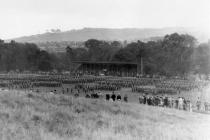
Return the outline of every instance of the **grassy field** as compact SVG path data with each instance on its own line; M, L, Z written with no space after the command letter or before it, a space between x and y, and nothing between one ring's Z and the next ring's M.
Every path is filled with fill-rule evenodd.
M82 98L84 97L77 98L67 95L56 95L48 93L29 93L21 91L0 91L0 140L50 140L76 140L80 139L85 140L189 140L210 140L210 115L201 114L197 113L193 113L171 109L147 106L134 103L112 102L107 102L103 100L88 99Z

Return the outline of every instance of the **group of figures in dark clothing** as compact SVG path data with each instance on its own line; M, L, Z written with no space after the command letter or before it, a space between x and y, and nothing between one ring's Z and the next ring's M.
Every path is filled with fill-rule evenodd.
M173 108L181 110L192 111L192 102L191 104L190 100L187 100L181 97L177 98L177 99L169 97L163 96L149 96L145 94L141 95L143 96L139 96L139 103L151 106L157 106L162 107ZM119 93L117 93L113 92L109 94L105 94L105 100L108 101L113 101L111 102L120 101L128 102L128 96L126 95L123 96ZM94 93L94 92L90 94L86 94L85 98L96 98L94 99L100 98L104 98L104 95L99 92ZM75 94L76 97L78 97L78 94Z
M163 95L159 96L155 96L151 95L143 94L144 95L140 95L138 99L140 104L146 104L144 105L163 107L177 109L192 112L193 108L193 106L191 101L186 99L182 97L175 98L171 97L168 97ZM104 99L104 97L106 101L110 101L114 102L117 101L121 101L128 102L128 97L126 93L123 97L120 93L116 93L113 91L112 93L106 94L105 95L100 92L94 92L90 94L86 94L85 98L92 98L96 99L100 98ZM196 103L196 108L193 109L195 109L200 112L202 104L200 100L198 98L198 100ZM204 111L209 111L210 107L210 104L206 102L202 105L204 105ZM79 94L75 94L77 98L79 95Z
M114 92L111 94L106 94L105 97L106 95L106 100L109 101L121 101L121 100L125 102L128 102L128 96L126 95L122 96L119 94L116 95Z
M159 96L155 96L143 94L143 95L139 97L139 103L142 104L146 104L151 106L155 106L171 108L182 110L190 111L191 113L192 109L192 104L190 100L186 100L185 98L181 97L175 98L164 96L165 95Z
M174 98L176 97L166 96L166 94L162 95L154 95L146 93L143 94L139 94L139 95L138 99L140 104L145 104L145 105L162 107L171 108L192 112L193 108L192 102L182 97ZM77 85L74 90L77 92L73 92L76 98L77 97L81 94L79 93L85 93L85 97L88 98L99 99L97 98L104 99L107 101L111 101L113 102L117 101L121 101L128 102L128 98L127 94L123 95L114 91L111 93L102 94L99 90L87 90L86 87L85 87L81 85ZM198 100L194 109L199 110L201 110L201 101ZM209 112L210 106L209 104L205 102L204 105L204 110ZM84 92L85 91L87 92Z
M99 85L98 87L97 85L97 88L92 88L92 86L86 85L76 85L74 88L75 92L74 96L77 97L78 97L80 93L85 93L85 97L88 98L101 98L99 97L103 98L103 94L100 93L102 92L97 92L95 91L99 91L101 90ZM128 101L128 97L126 94L123 98L120 94L115 94L114 90L113 92L112 90L112 94L108 94L104 95L107 97L105 97L107 101L120 101L122 100L126 102ZM112 89L112 85L111 87L107 86L105 86L107 91L109 91Z
M106 101L114 101L112 102L117 101L123 101L128 102L128 96L126 95L122 96L119 94L115 94L113 90L112 94L105 94L105 97ZM87 98L92 98L96 99L100 98L104 98L104 95L100 92L94 92L90 93L86 93L85 96ZM75 97L79 97L79 93L78 92L74 94Z

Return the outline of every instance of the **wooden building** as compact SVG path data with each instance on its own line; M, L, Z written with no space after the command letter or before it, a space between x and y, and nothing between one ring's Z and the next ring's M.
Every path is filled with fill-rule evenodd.
M114 61L106 62L102 61L98 62L88 61L74 61L73 63L79 64L76 70L76 72L79 72L83 74L98 75L102 75L119 76L128 77L132 77L136 76L139 70L139 67L137 63L127 62L118 62Z

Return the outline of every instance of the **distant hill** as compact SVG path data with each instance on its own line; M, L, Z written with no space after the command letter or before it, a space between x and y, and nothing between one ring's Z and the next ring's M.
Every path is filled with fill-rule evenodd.
M196 37L200 42L207 41L209 36L206 35L205 31L202 31L198 29L192 28L174 27L170 27L172 28L147 28L143 29L135 28L112 29L106 28L85 28L77 30L73 30L62 32L61 31L57 32L50 32L42 34L34 35L30 36L26 36L18 38L16 38L12 39L18 42L31 42L35 43L46 42L52 42L73 41L77 41L75 42L81 41L85 41L92 38L96 39L105 40L115 40L122 41L126 40L129 41L140 40L147 41L151 39L159 38L165 36L166 34L170 34L175 32L184 34L187 33L192 35Z
M77 30L73 30L61 32L60 30L57 30L42 34L21 37L8 40L6 41L14 40L18 42L27 42L36 43L41 49L46 50L49 52L65 52L65 48L68 46L75 47L79 47L84 46L84 41L88 40L89 39L96 39L110 41L116 40L122 42L126 40L128 42L139 40L146 42L151 40L154 41L162 39L166 34L171 34L176 32L182 34L187 34L185 33L192 35L197 38L198 42L207 42L210 37L208 36L206 32L199 29L191 28L180 28L174 27L172 28L147 28L143 29L135 28L111 29L107 28L85 28Z

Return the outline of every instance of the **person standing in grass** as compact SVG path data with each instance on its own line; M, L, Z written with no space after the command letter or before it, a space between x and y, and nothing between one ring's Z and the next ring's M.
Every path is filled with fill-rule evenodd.
M209 108L209 104L206 102L204 103L205 111L208 111L209 110L208 106Z
M117 101L121 101L121 96L119 92L117 96Z
M145 97L141 96L139 98L139 103L142 104L144 103L144 98Z
M110 99L110 94L106 94L106 100L109 101Z
M187 108L189 112L192 112L192 104L190 100L185 101L187 102Z
M144 93L143 97L144 99L143 104L147 104L147 97Z
M128 102L128 96L126 94L123 99L124 99L125 102Z
M116 94L115 96L114 91L111 96L112 100L115 101L116 99Z
M168 107L171 108L172 108L172 98L170 97L168 97Z
M183 110L183 98L179 97L178 102L178 108L179 110Z
M201 102L199 96L198 99L196 103L197 110L199 111L201 108Z

